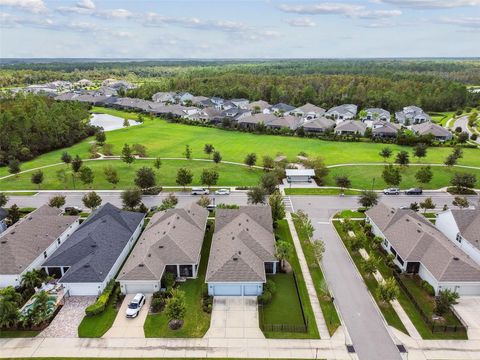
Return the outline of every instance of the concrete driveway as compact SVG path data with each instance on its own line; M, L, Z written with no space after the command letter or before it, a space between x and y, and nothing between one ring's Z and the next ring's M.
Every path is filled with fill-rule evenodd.
M146 302L139 314L136 318L128 318L125 316L126 310L128 305L135 295L136 294L127 294L123 301L112 327L104 334L103 338L145 338L143 326L146 319L152 298L152 294L145 294L146 298Z
M467 332L469 340L480 340L480 296L466 296L464 297L459 297L458 304L454 305L454 309L457 313L468 326Z
M256 297L248 296L241 297L233 296L226 296L224 297L218 296L214 298L210 327L204 338L234 338L257 339L263 339L265 338L259 327L258 306Z
M74 338L78 337L78 328L85 315L85 309L95 301L96 297L86 296L73 296L65 299L65 304L55 317L48 327L39 334L40 337L63 337Z

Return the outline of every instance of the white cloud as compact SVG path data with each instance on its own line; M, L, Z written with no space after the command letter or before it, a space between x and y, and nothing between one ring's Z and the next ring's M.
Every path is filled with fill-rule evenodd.
M300 17L302 18L299 18L289 19L285 21L291 26L296 27L314 27L317 25L311 18L305 17Z
M105 10L94 12L93 15L98 17L107 18L111 18L122 19L131 18L133 15L133 13L125 9L114 9L110 10Z
M455 25L468 28L480 29L480 17L457 17L453 18L449 17L441 17L439 21L440 23Z
M472 6L480 6L480 0L376 0L377 3L382 3L395 5L403 7L415 8L426 9L444 9L461 7Z
M43 0L0 0L0 5L2 5L17 8L31 12L35 13L39 13L47 11L47 8L44 3Z
M348 4L344 3L318 3L320 4L297 5L285 4L281 4L279 7L280 10L284 12L302 14L306 15L329 14L341 14L348 15L357 11L362 11L365 7L361 5Z
M381 19L395 17L402 15L402 11L398 10L366 10L350 14L351 17L361 18L364 19Z
M91 0L80 0L76 5L76 7L81 8L92 10L96 7L94 2Z
M145 26L154 27L161 27L167 25L174 25L182 27L203 30L214 30L226 32L238 32L247 30L248 28L245 24L238 22L222 20L203 20L196 18L191 18L183 17L179 18L175 17L167 17L159 15L155 13L147 13L146 16L139 19Z

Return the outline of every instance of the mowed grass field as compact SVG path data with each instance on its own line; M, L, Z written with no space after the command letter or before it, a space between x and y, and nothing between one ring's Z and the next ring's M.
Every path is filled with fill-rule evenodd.
M139 143L146 146L150 157L183 157L186 144L190 145L193 158L209 158L203 151L205 143L212 143L226 161L243 162L248 153L256 153L260 166L262 156L267 155L274 157L278 154L283 154L293 161L300 152L305 152L309 156L323 156L327 165L345 163L379 163L383 160L378 154L382 148L388 146L393 150L394 154L401 150L405 150L412 154L412 147L361 142L338 142L304 138L273 135L262 135L172 123L156 118L152 120L148 119L142 124L114 131L107 132L107 142L114 145L113 151L115 155L119 155L124 144ZM88 158L88 148L94 138L90 138L69 148L56 150L40 156L21 165L21 169L25 170L60 162L60 157L63 151L67 151L74 156L78 154L83 158ZM429 148L428 155L423 161L429 163L442 163L447 156L453 150L446 148ZM464 155L458 164L480 166L480 151L476 149L464 149ZM137 119L137 114L108 109L94 108L93 112L103 112L129 119ZM1 167L0 176L8 175L7 167Z
M263 170L236 165L199 161L175 160L163 160L160 170L155 169L157 184L165 186L173 186L177 185L175 181L177 170L182 167L189 168L193 174L193 181L192 185L201 185L200 177L203 169L208 169L215 168L219 173L219 178L217 186L232 186L236 185L253 186L257 184L263 171ZM104 175L104 167L111 166L117 169L120 182L116 186L117 189L125 189L130 187L134 187L135 174L138 169L144 166L153 168L153 160L136 160L133 164L129 166L120 160L97 160L93 161L85 161L83 165L91 168L94 172L94 181L92 185L84 185L77 176L75 180L75 189L114 189L113 185L107 182ZM73 179L71 173L70 168L63 164L50 167L43 169L44 175L44 182L41 186L41 190L51 190L74 189ZM31 183L31 172L27 172L16 177L10 177L0 181L0 188L3 190L26 189L38 189L37 185ZM67 170L67 182L62 182L57 176L57 171L62 169Z

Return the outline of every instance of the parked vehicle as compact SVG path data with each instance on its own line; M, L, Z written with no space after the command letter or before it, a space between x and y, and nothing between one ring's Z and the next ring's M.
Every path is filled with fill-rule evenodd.
M209 190L205 188L196 187L191 189L191 195L209 195Z
M126 315L127 318L133 318L137 317L141 309L145 303L146 299L144 295L140 293L138 293L127 306Z
M216 205L214 204L210 204L206 206L206 209L209 211L214 211L216 209Z
M398 195L400 194L400 190L397 188L387 188L389 189L384 189L383 192L385 195Z
M411 188L405 191L406 196L407 195L421 195L423 192L423 190L419 188Z
M219 189L215 191L215 194L218 195L228 195L230 194L230 190L228 189Z
M65 212L68 213L73 213L77 214L82 212L83 210L83 209L77 206L69 206L65 207Z

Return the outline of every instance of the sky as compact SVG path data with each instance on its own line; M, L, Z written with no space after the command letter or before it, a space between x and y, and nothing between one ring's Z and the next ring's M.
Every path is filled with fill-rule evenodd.
M0 0L0 58L7 58L257 58L353 58L390 57L480 57L480 0L396 0L282 1L228 0L220 1L180 0L175 1L51 0Z

